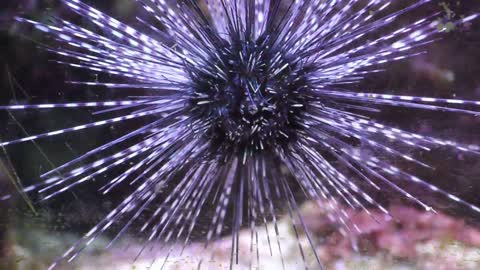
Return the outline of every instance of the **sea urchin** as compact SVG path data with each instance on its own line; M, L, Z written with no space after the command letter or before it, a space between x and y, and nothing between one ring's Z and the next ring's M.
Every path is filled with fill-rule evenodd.
M427 150L434 146L449 146L455 151L477 153L478 147L418 134L382 123L374 117L387 106L471 114L479 114L460 106L479 106L480 102L366 92L352 87L367 74L379 72L379 66L420 54L418 48L433 41L440 31L432 22L434 16L427 16L397 28L394 22L403 15L431 2L427 0L419 0L400 8L391 7L392 1L380 0L319 1L228 0L182 1L172 5L162 0L137 1L152 20L137 19L144 29L135 29L77 0L63 0L70 9L96 25L94 31L57 18L49 25L18 17L19 22L31 24L56 39L63 46L48 49L59 56L58 62L77 68L113 75L129 82L73 82L118 91L125 88L142 90L144 95L117 100L31 105L11 105L1 107L8 110L60 108L106 107L95 116L118 115L93 122L1 143L2 147L12 144L103 126L118 124L143 118L149 122L41 176L41 181L25 188L24 192L39 192L45 200L108 172L116 175L107 180L99 191L105 195L121 185L132 188L132 192L55 263L52 268L61 260L70 260L115 223L123 223L115 239L122 235L140 215L147 216L140 231L148 235L145 245L182 240L187 245L201 215L209 215L210 224L206 234L206 244L217 238L225 231L226 218L231 219L232 259L239 254L238 235L241 227L247 225L254 233L256 226L272 220L276 224L279 211L276 205L280 204L291 218L295 232L305 231L314 251L313 243L300 214L295 190L303 191L308 199L327 201L333 218L343 224L347 233L357 227L348 221L348 213L335 206L336 202L367 210L374 207L388 215L388 210L374 200L364 188L380 189L380 185L389 186L430 211L432 208L397 184L399 180L426 187L476 211L480 209L393 165L389 160L402 159L420 166L428 166L403 150ZM471 15L453 23L457 25L471 21L479 15ZM168 193L158 192L166 186ZM278 231L272 234L278 239Z

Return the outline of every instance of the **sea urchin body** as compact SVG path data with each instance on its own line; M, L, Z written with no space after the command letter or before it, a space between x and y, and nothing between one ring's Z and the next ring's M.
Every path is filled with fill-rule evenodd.
M314 251L313 243L298 210L298 199L294 190L302 190L308 199L331 202L323 206L331 208L331 217L343 225L347 234L357 227L348 221L348 213L335 206L336 202L365 210L376 208L388 215L388 210L372 198L364 188L380 189L380 185L388 186L431 212L431 207L398 185L399 180L426 187L477 212L479 208L389 163L389 159L401 159L420 166L429 166L402 150L426 150L434 146L448 146L454 151L477 154L479 147L426 136L384 124L372 116L388 106L477 115L477 111L465 109L461 105L479 106L480 102L365 92L351 87L369 73L380 72L378 66L418 55L418 48L433 41L440 32L429 16L396 28L394 22L403 15L432 1L424 0L397 9L390 7L392 1L377 0L323 1L223 0L202 2L187 0L171 5L162 0L137 1L158 25L138 18L150 35L123 23L78 0L63 0L70 9L94 23L97 28L93 31L58 18L51 26L22 18L17 21L30 24L58 40L62 47L49 49L61 59L59 63L128 80L128 83L102 82L74 82L118 91L124 88L139 89L149 94L125 99L79 103L2 106L8 110L60 108L108 107L96 116L101 117L113 112L122 115L2 143L2 146L145 118L150 122L84 154L41 176L41 181L26 188L24 192L38 192L46 200L110 171L117 175L106 181L100 192L106 194L125 184L134 190L58 260L70 260L115 223L123 224L115 239L122 235L140 216L148 216L139 231L148 235L145 246L181 240L187 245L198 224L198 216L211 215L206 237L207 244L224 233L227 218L231 220L232 258L238 255L238 236L240 228L246 225L254 232L257 226L272 220L276 224L279 213L276 205L279 201L292 221L295 233L304 230ZM461 24L474 20L479 15L470 15L454 23ZM131 166L118 172L114 170L130 162ZM168 186L166 196L158 190ZM363 153L359 148L371 150Z

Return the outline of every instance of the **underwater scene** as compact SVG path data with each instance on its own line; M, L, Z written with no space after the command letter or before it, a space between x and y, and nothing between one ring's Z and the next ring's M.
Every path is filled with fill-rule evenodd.
M0 4L0 270L99 270L222 269L417 270L480 270L480 1L454 0L128 0L9 0Z

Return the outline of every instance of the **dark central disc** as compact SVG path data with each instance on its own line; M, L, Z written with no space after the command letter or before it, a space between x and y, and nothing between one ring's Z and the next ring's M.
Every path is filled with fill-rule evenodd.
M249 147L253 149L260 150L276 145L286 143L296 137L302 115L306 109L308 99L308 71L291 56L277 50L273 47L261 42L256 43L243 41L218 49L216 56L211 58L209 66L202 69L195 69L191 72L193 85L193 96L190 104L192 112L208 126L205 135L218 144L241 148Z

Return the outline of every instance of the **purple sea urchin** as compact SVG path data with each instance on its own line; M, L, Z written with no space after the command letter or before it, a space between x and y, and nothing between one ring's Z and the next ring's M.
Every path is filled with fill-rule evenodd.
M274 202L281 201L291 219L295 232L305 230L314 251L313 244L298 209L297 198L292 189L301 189L309 199L329 201L332 217L345 226L347 232L355 229L346 212L335 206L336 201L367 211L371 206L389 214L364 188L380 189L379 185L387 185L431 212L431 207L398 185L398 179L426 187L479 213L479 208L401 169L384 158L401 159L425 167L429 166L403 150L428 149L433 146L447 146L464 153L478 153L479 147L422 135L381 123L372 115L387 106L479 115L476 111L461 106L480 106L480 101L473 101L364 92L351 87L369 73L379 72L377 66L420 54L418 48L433 41L439 32L431 17L422 18L395 29L393 24L400 16L432 1L424 0L396 10L390 8L391 1L313 1L226 0L199 2L190 0L171 5L161 0L138 1L146 12L161 23L161 29L139 18L153 34L145 34L77 0L63 0L70 9L97 25L99 31L92 31L58 18L52 26L21 18L17 18L56 38L65 47L49 49L67 61L60 61L70 66L108 74L128 79L128 83L76 82L94 86L105 86L115 90L122 88L143 89L148 95L115 100L79 103L2 106L8 110L59 108L107 107L99 117L113 111L125 115L0 143L2 147L17 143L148 117L150 122L55 169L42 175L40 183L27 187L24 191L41 193L46 200L127 163L133 164L104 183L100 191L105 195L121 185L130 185L134 191L62 256L61 260L70 260L115 223L128 219L117 233L116 240L142 215L149 215L139 232L149 234L145 245L180 240L187 244L198 225L198 218L212 210L206 243L218 238L225 229L226 218L231 219L232 261L238 254L238 232L246 224L254 233L257 225L279 216ZM479 15L471 15L454 23L461 24L474 20ZM169 192L164 196L157 191L167 186ZM358 151L358 147L371 150L368 154ZM113 147L123 148L110 154Z

